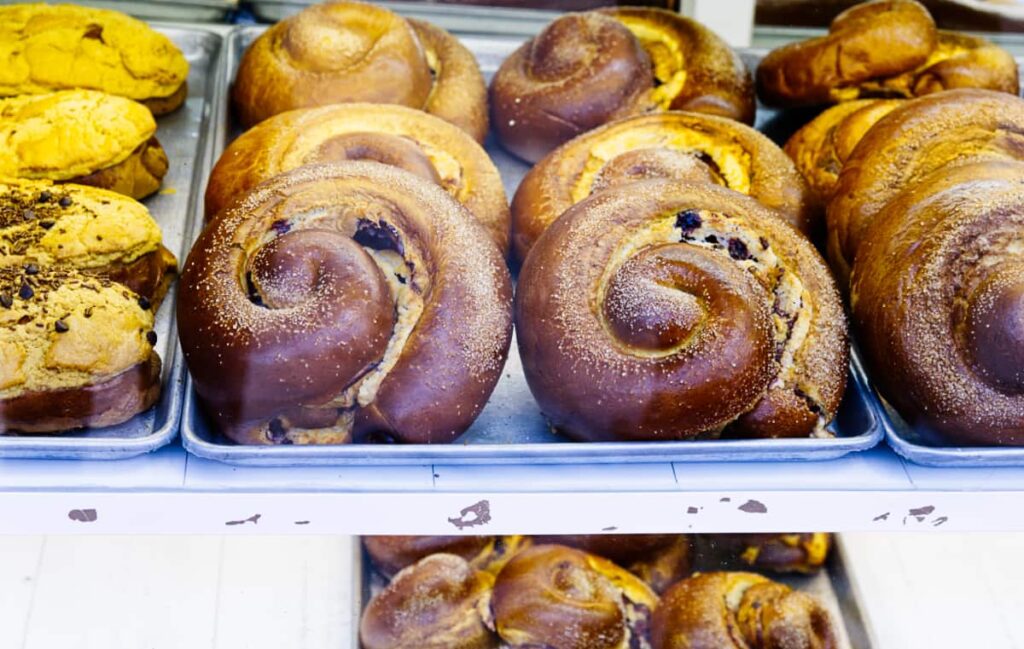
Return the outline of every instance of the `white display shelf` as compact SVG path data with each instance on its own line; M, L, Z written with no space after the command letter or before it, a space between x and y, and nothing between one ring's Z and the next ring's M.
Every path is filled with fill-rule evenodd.
M938 469L910 465L884 447L832 461L806 462L615 465L455 466L260 468L230 466L189 456L177 444L147 456L117 462L0 460L0 533L254 533L381 534L663 532L883 531L1024 531L1024 469ZM490 521L460 528L456 523L475 519L460 512L486 500Z

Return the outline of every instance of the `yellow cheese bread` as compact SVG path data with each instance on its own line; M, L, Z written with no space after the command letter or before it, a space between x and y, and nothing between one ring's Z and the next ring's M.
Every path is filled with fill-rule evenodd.
M167 156L154 136L156 123L149 111L141 104L124 98L90 90L72 90L36 95L29 95L0 99L0 178L26 178L73 182L105 188L136 198L142 198L157 190L168 168Z
M176 259L161 244L161 231L143 204L118 194L90 187L67 184L53 185L44 181L0 181L0 263L42 266L57 264L67 265L91 275L99 275L123 284L156 307L166 292L176 270Z
M147 104L157 115L176 109L185 99L188 64L182 53L169 39L138 20L116 11L68 5L16 4L0 7L0 96L35 94L70 88L89 88L137 100Z
M102 278L86 275L66 266L13 265L0 262L0 432L53 432L71 428L113 425L125 421L154 403L160 391L160 359L153 349L156 339L153 329L153 312L140 304L139 296L123 286Z

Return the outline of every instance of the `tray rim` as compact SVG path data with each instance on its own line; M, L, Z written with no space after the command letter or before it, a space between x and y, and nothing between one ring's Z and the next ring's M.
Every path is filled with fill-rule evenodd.
M171 443L180 432L185 384L183 375L186 371L178 342L177 322L173 316L177 295L177 280L175 280L162 306L171 312L169 358L161 359L167 368L160 398L149 410L158 410L165 406L167 413L166 419L148 435L132 438L102 437L88 438L63 436L63 432L42 436L12 436L0 435L0 459L95 460L114 460L127 459L155 451ZM221 69L225 63L226 37L200 22L153 23L153 28L161 32L176 31L198 34L216 46L210 65L211 80L205 95L206 103L197 136L196 161L191 173L190 186L194 188L187 207L190 214L196 215L200 205L200 186L204 186L213 149L210 134L210 121L213 117L212 107L221 103L218 99L224 76ZM187 251L196 235L196 223L202 224L202 218L194 218L192 228L185 232L183 244Z
M481 465L550 464L631 464L652 463L826 461L873 448L885 437L877 404L870 396L871 386L855 349L851 346L847 392L847 398L859 398L870 421L865 433L849 437L746 440L705 440L701 441L479 444L452 443L448 444L390 445L368 444L254 446L216 443L199 435L194 425L202 416L190 376L185 366L184 399L180 428L182 445L186 451L198 457L231 465L280 467L321 466ZM213 123L207 172L211 169L217 156L228 145L230 68L239 40L247 34L263 32L267 25L238 25L225 36L220 80L225 94L213 110ZM737 48L740 53L759 53L762 48ZM470 34L475 40L489 40L487 36Z

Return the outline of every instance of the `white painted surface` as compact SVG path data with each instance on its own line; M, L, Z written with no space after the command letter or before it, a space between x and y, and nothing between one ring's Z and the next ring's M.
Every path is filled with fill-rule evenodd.
M334 649L352 648L353 629L351 556L354 549L350 537L78 537L0 537L0 647L7 649ZM1024 546L1024 535L928 535L908 534L853 534L843 537L852 579L860 594L861 606L877 649L1024 649L1024 616L1019 615L1024 599L1024 562L1017 560Z

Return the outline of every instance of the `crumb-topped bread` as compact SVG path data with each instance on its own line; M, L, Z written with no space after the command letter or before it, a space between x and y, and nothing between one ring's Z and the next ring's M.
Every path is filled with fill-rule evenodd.
M162 114L178 107L185 99L185 86L188 74L188 63L183 54L168 37L155 31L143 22L116 11L72 5L52 5L35 3L0 6L0 96L35 94L70 88L95 89L147 103L155 114Z
M0 181L0 257L14 264L33 264L40 266L63 264L93 275L99 275L120 282L155 305L161 300L174 276L177 264L174 257L161 243L161 230L144 205L114 192L71 184L56 185L43 181Z
M24 178L75 182L113 190L138 199L157 191L168 168L167 156L154 136L157 126L149 109L135 101L91 90L70 90L58 92L0 99L0 178Z
M17 265L0 262L0 432L50 432L85 426L105 426L120 423L151 406L160 392L160 359L152 349L156 341L153 312L132 290L106 279L86 275L66 266Z

